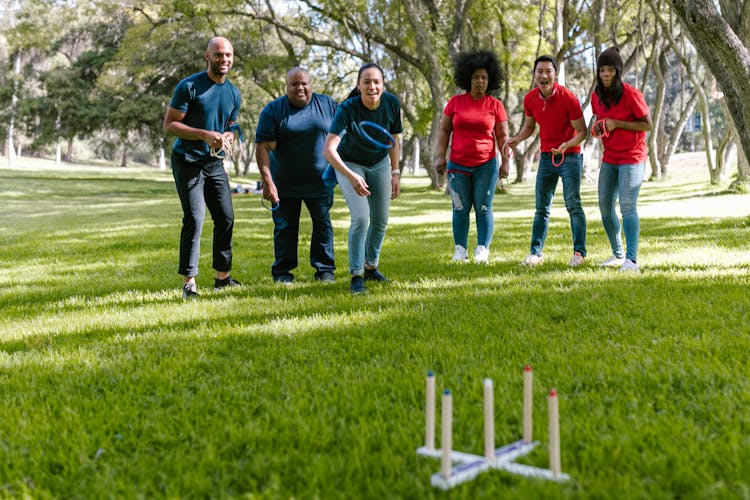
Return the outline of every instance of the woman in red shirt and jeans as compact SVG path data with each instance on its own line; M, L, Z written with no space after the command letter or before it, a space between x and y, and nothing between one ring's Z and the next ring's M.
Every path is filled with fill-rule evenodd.
M467 92L452 97L447 104L441 119L435 164L438 174L447 173L452 199L453 216L452 220L454 247L453 263L468 261L467 247L471 207L475 211L477 231L477 245L474 252L474 262L488 265L489 259L489 249L494 229L494 218L492 204L499 171L501 177L508 177L508 163L506 158L498 168L497 153L508 135L507 114L502 102L488 93L500 88L502 76L499 63L494 53L486 51L459 54L455 60L454 79L457 86ZM446 162L446 153L451 135L450 156Z
M643 178L648 151L645 140L646 132L652 129L651 115L641 92L622 81L623 61L616 46L602 52L597 61L597 84L591 101L594 114L591 127L592 135L602 138L603 155L598 184L599 204L603 224L614 255L601 264L605 267L619 267L621 271L639 271L636 261L640 226L636 205ZM621 230L616 210L618 195L627 249L624 253Z

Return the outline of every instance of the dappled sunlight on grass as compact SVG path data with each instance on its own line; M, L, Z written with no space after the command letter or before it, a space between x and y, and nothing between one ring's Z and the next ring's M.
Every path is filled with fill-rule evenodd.
M4 349L0 351L0 366L12 369L32 368L40 371L56 373L61 376L69 373L74 366L76 370L97 369L106 368L110 362L108 358L101 356L101 352L97 349L92 350L84 348L60 350L50 349L49 340L38 336L35 348L20 356L15 352Z
M336 331L349 331L364 323L378 321L387 321L388 314L384 315L382 311L356 311L355 313L343 312L335 314L321 314L315 313L305 316L289 316L273 317L265 321L247 326L244 332L253 335L268 335L276 337L307 335L327 331L335 334Z
M727 275L743 276L750 270L750 254L746 251L728 250L716 247L709 247L701 249L689 249L673 251L668 255L662 254L650 254L646 261L649 269L657 269L657 268L689 271L693 274L697 271ZM722 258L715 258L719 253Z
M675 218L740 217L750 215L750 193L741 195L729 195L710 197L703 197L700 201L695 197L674 200L654 199L647 202L639 199L639 216L646 218Z

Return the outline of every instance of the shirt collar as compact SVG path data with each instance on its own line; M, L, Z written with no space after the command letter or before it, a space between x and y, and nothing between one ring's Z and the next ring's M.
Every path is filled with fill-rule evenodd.
M559 87L559 83L555 82L553 85L553 90L551 94L547 97L546 97L542 94L541 90L537 88L539 97L544 101L548 101L555 97L558 92Z

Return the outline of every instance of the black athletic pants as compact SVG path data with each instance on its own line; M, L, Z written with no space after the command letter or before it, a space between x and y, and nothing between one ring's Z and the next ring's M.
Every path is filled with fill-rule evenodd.
M179 265L178 273L184 276L197 276L200 253L200 240L207 206L214 224L213 237L213 267L216 271L229 272L232 266L232 240L234 216L228 177L223 165L223 160L216 158L201 159L197 161L187 159L185 155L173 152L171 156L171 164L177 192L181 201L183 216L180 240Z

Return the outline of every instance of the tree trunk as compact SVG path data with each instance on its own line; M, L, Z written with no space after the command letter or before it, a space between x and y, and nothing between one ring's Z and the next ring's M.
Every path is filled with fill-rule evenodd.
M434 114L428 140L430 153L425 155L426 159L429 163L427 164L428 168L426 169L431 181L431 188L436 189L437 187L438 176L434 166L435 152L437 149L437 142L440 120L442 116L442 109Z
M657 83L656 96L655 102L651 110L653 126L652 132L648 137L649 162L652 170L650 180L658 180L662 178L662 169L659 154L660 150L658 142L658 138L663 134L664 110L664 98L666 91L666 86L663 73L665 57L664 58L663 47L655 57L653 65L653 74Z
M407 170L406 165L410 166L408 170L414 175L419 169L420 156L420 138L414 134L409 139L402 142L402 158L403 166L402 171L404 174Z
M748 156L742 148L737 146L739 143L739 136L734 123L731 119L729 110L726 101L723 96L718 99L723 113L727 120L727 125L731 131L736 149L738 169L737 181L729 188L732 189L739 188L740 185L744 185L750 182L750 165L748 161Z
M128 147L124 146L122 150L121 160L120 167L125 168L127 167L128 161Z
M242 166L243 164L242 175L246 176L249 174L251 165L254 160L254 149L255 141L247 141L243 142L242 146L244 154L242 156Z
M686 57L681 49L685 44L678 44L673 35L671 27L666 21L660 10L651 2L652 8L658 22L662 27L664 35L668 40L674 53L677 57L687 75L687 77L694 89L697 99L702 118L702 125L701 130L704 140L704 150L706 155L709 174L712 183L715 183L714 176L714 170L712 155L713 146L712 141L711 126L708 101L704 87L705 85L705 75L703 81L699 81L695 71L693 62ZM685 114L683 107L683 114L682 118L686 119L689 115ZM668 151L668 144L665 144L665 155ZM695 100L691 99L692 106L695 106ZM662 165L667 164L667 161L662 161Z
M674 125L665 145L665 147L660 157L662 165L666 165L664 168L664 172L669 172L669 163L676 150L688 119L693 116L693 112L698 99L697 93L694 92L687 103L682 109L681 113L677 121Z
M247 158L245 161L245 168L243 171L243 175L247 176L249 172L250 166L253 159L255 158L256 144L254 141L245 141L249 144L246 153L245 158Z
M564 10L567 0L557 0L555 7L555 25L554 50L553 48L554 54L562 55L564 43L564 35L566 27L565 21ZM560 85L565 86L566 77L565 74L565 59L561 57L558 57L559 60L557 76L557 80Z
M72 162L73 148L74 139L69 139L67 145L66 154L65 152L64 161L67 162Z
M730 129L727 129L724 135L719 142L716 149L716 159L715 159L717 183L725 177L726 171L726 163L732 140L732 134ZM714 179L712 174L712 184Z
M523 152L519 151L518 145L514 150L511 160L515 165L516 177L513 183L522 183L527 181L530 175L534 161L540 145L540 137L538 133L533 136L533 140L529 143L527 147Z
M419 138L420 137L414 136L412 140L413 144L412 172L413 175L417 175L419 172L421 161L421 148Z
M750 50L744 45L743 41L719 12L713 0L671 0L672 7L689 33L697 51L716 79L723 92L729 114L736 128L738 139L738 153L743 154L746 159L750 150L750 102L747 98L750 93ZM739 177L747 180L750 176L750 172L740 170Z
M431 10L432 23L427 24L425 19L419 15L419 2L410 0L403 2L410 23L416 34L417 50L421 64L418 68L427 81L434 106L434 112L425 157L432 159L437 147L439 125L446 102L444 94L443 70L432 40L440 36L441 26L444 22L437 11ZM448 51L451 58L455 57L461 50L462 35L466 28L469 12L474 0L467 0L462 2L457 2L448 42ZM434 167L434 162L430 161L427 165L427 172L430 178L432 189L437 188L438 177ZM432 26L432 31L427 30L427 26Z
M242 148L233 149L232 153L229 157L232 163L233 169L236 176L240 176L242 169L241 157L242 155Z
M8 163L10 167L14 167L16 164L16 151L14 145L14 132L15 118L17 109L18 93L18 81L14 80L9 113L10 116L8 130ZM18 50L14 56L14 72L17 78L20 74L21 70L21 62L20 53Z

